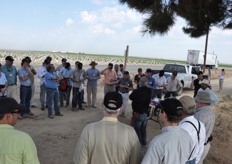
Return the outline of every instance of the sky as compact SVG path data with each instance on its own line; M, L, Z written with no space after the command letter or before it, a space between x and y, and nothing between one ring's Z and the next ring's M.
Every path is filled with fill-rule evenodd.
M162 36L157 35L153 36L148 35L142 35L141 31L143 19L147 16L141 14L134 10L128 8L126 4L120 4L118 0L6 0L2 0L0 14L0 49L28 50L47 51L62 51L67 52L99 54L118 55L123 56L127 45L129 45L129 56L148 57L166 59L187 60L187 56L188 50L197 50L204 51L205 40L205 36L195 39L183 33L182 28L185 24L184 19L177 18L175 24L166 35ZM210 31L208 45L208 52L216 54L220 63L232 64L232 30L222 30L218 28L214 28Z

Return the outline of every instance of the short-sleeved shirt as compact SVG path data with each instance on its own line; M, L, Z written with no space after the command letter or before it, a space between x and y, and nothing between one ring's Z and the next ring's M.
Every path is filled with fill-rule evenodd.
M25 80L21 80L20 77L29 77L29 73L28 72L25 68L21 67L20 67L18 71L19 80L21 85L26 86L31 86L32 85L32 81L31 78Z
M59 78L59 75L55 72L47 72L45 75L45 84L47 88L56 89L58 86L58 82L56 82L51 79L52 77L57 78Z
M133 86L132 81L128 78L129 79L122 78L120 79L119 80L119 84L118 82L119 86L119 92L124 93L128 93L129 91L129 89L127 89L130 88L134 87ZM126 87L121 87L124 86L129 87L127 88L124 88Z
M35 145L33 141L29 135L23 132L16 130L13 126L5 124L1 124L0 127L0 150L1 148L0 155L0 163L3 164L38 164L40 163L38 159L36 146Z
M8 82L7 81L6 77L4 73L0 72L0 85L4 85Z
M44 84L45 82L45 78L44 77L47 72L47 70L45 66L41 66L38 71L38 74L37 75L40 80L40 85Z
M148 87L149 85L152 89L153 90L157 89L156 88L156 83L154 78L150 77L148 77Z
M8 67L7 65L3 65L2 68L2 72L5 73L6 78L7 78L8 85L12 85L17 84L17 77L18 73L16 67L14 66Z
M68 86L72 86L73 84L72 80L71 79L71 75L74 70L75 69L71 68L68 69L64 67L62 69L61 67L60 73L63 77L68 79Z
M95 68L93 69L94 68L89 68L86 72L86 77L87 77L91 78L89 79L88 80L87 84L88 86L97 87L97 79L90 79L92 78L99 78L100 76L100 71L99 70Z
M85 79L86 75L85 70L83 69L79 70L74 70L71 75L71 79L77 80L81 80ZM79 88L80 86L83 82L77 82L73 81L73 87L75 88Z

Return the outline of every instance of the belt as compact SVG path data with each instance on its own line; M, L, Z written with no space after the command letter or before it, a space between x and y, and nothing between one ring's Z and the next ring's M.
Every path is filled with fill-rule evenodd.
M13 86L17 84L15 84L8 84L8 86Z
M116 84L109 84L105 83L105 85L112 86Z
M31 86L27 86L21 85L21 87L31 88Z

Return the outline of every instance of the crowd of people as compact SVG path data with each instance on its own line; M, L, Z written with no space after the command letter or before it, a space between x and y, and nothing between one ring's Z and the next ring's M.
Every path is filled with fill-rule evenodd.
M21 67L17 70L13 64L14 60L12 56L7 56L5 65L0 65L0 97L0 145L1 149L0 158L0 163L26 163L35 164L39 163L36 147L30 136L13 128L18 118L26 118L34 115L31 110L31 107L36 107L33 100L35 89L34 79L36 75L40 80L40 109L44 111L47 107L48 117L52 119L56 116L63 116L60 110L61 107L67 107L71 104L72 111L83 110L89 107L98 108L97 100L98 80L104 75L104 96L103 105L104 115L103 120L87 125L83 130L79 138L73 158L73 162L82 164L87 163L129 163L133 164L140 163L144 164L155 163L184 163L192 164L197 163L202 164L209 151L215 120L215 116L212 109L214 105L218 103L218 98L211 88L210 82L203 78L203 72L198 72L198 78L192 81L192 86L194 86L194 93L193 97L187 96L183 96L179 99L176 98L178 90L184 87L177 77L178 72L173 72L171 77L166 78L162 69L158 74L152 75L152 70L148 67L145 72L139 67L138 72L131 80L130 73L124 68L123 64L117 64L109 63L107 67L100 71L96 68L97 63L93 61L88 65L91 67L84 71L81 61L75 61L75 68L72 68L67 59L63 58L60 65L56 68L52 63L52 59L49 55L40 67L37 72L31 64L30 56L23 58L21 62ZM146 128L150 107L150 103L153 98L158 98L161 100L156 108L159 120L163 126L161 134L154 137L148 146ZM116 117L121 116L125 117L125 113L128 113L127 106L129 98L132 102L131 126L120 123ZM17 78L19 79L20 85L20 105L16 100ZM224 76L224 69L219 76L220 90L221 92ZM143 160L142 158L141 147L149 146ZM14 149L10 145L16 146L19 141L22 146ZM84 94L87 94L87 102L84 102ZM136 87L132 86L136 83Z

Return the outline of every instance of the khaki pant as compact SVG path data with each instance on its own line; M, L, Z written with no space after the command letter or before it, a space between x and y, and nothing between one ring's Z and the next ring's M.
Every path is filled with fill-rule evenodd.
M128 104L129 94L130 93L123 93L119 92L122 96L123 103L121 109L120 114L125 114L127 105Z
M95 87L87 85L87 105L90 106L97 107L97 99L96 101L97 93L97 87ZM91 97L92 95L92 99L91 101Z
M7 89L7 96L13 98L17 101L20 102L18 101L19 97L18 95L17 97L18 93L18 89L17 85L11 85L13 86L8 86Z
M224 79L219 79L219 91L222 91L223 87L223 85Z

